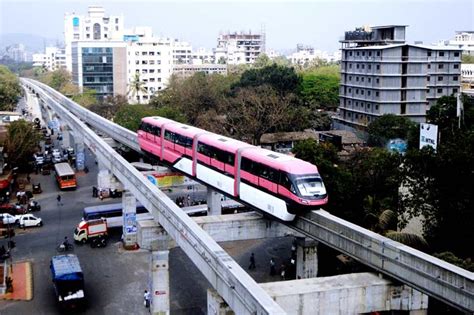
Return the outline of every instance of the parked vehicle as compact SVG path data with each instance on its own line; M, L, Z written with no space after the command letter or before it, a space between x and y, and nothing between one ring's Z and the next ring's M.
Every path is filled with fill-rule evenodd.
M67 189L69 188L76 189L77 185L75 174L74 170L73 170L69 164L64 162L65 163L59 163L55 164L54 169L55 167L56 178L60 189Z
M106 238L108 229L107 226L107 221L103 217L99 219L92 220L86 221L81 221L76 228L74 234L74 240L83 244L90 240L97 238Z
M33 194L37 194L42 193L42 190L41 185L39 182L38 184L34 184L32 185L33 193Z
M54 149L52 155L52 162L56 164L56 163L60 163L63 162L63 158L60 152L58 151L60 150Z
M34 154L35 164L39 166L39 165L43 165L44 163L44 155L41 153L36 153Z
M50 267L52 275L52 279L58 304L63 308L74 308L83 307L85 303L84 282L84 276L77 256L72 254L63 255L53 256L51 260Z
M28 204L27 209L28 212L39 211L41 210L41 206L40 205L36 200L30 200Z
M8 213L13 215L17 215L26 214L27 211L22 205L18 204L4 203L5 204L0 204L0 213Z
M0 213L0 218L1 222L5 225L12 225L18 223L18 218L17 220L16 216L12 215L9 213L2 213L1 215Z
M19 226L23 228L30 227L39 227L43 225L42 219L35 216L31 214L26 214L22 215L15 216L17 217Z

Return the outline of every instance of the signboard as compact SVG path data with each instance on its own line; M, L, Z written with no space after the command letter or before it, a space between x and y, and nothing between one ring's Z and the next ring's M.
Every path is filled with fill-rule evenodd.
M136 213L124 213L123 219L124 217L124 223L123 225L126 233L128 234L135 233L137 232Z
M405 140L397 138L398 139L392 139L388 142L387 147L390 150L399 153L403 155L406 153L407 147L407 143Z
M438 137L438 126L436 125L421 123L420 126L420 144L419 148L421 149L425 146L431 146L436 151L437 147Z

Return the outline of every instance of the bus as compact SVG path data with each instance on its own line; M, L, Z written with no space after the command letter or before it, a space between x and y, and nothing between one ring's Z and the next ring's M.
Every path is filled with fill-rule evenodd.
M74 171L69 164L64 162L65 163L58 163L54 165L56 178L58 185L61 190L64 189L76 189L77 187L77 183Z
M115 204L110 204L94 206L84 207L82 220L86 221L103 218L107 220L107 226L110 228L123 226L123 222L122 203L113 203ZM153 219L153 217L148 211L141 203L137 202L136 205L136 220L139 221L144 220Z

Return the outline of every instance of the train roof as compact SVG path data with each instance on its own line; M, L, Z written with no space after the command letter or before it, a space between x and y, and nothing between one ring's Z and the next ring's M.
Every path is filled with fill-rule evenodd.
M246 149L242 152L242 156L272 167L292 174L302 174L319 173L317 167L310 163L294 157L292 156L257 147Z
M198 137L199 141L225 150L230 152L235 153L238 149L248 147L254 147L247 143L231 138L216 134L212 133L208 133Z

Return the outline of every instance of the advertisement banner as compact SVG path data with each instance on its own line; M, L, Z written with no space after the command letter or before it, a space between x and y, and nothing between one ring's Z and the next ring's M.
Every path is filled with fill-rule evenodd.
M438 126L436 125L421 123L420 126L420 144L419 148L421 149L425 146L429 146L433 147L436 152L437 147L438 137Z
M137 232L137 228L136 213L124 213L123 219L124 218L123 226L127 234L135 233Z

